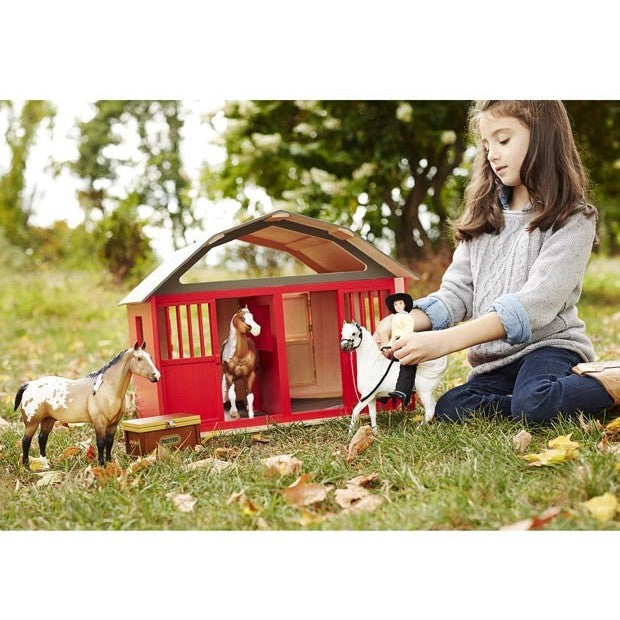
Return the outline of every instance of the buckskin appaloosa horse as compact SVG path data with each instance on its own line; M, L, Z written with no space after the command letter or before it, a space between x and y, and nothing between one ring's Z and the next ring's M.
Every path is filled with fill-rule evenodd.
M29 469L29 451L33 436L40 424L38 440L41 458L48 469L46 457L47 440L56 420L64 423L91 422L95 430L99 463L104 466L104 450L106 460L111 460L111 451L117 426L124 411L125 396L132 373L147 378L152 382L158 382L161 375L147 351L145 341L140 347L136 341L134 346L123 351L100 369L82 378L73 380L57 376L46 376L23 384L16 393L14 410L21 406L22 419L25 426L25 433L22 441L23 465Z

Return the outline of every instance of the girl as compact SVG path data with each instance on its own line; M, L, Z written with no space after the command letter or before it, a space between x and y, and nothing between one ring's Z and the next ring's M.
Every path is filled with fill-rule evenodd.
M575 307L581 293L582 280L595 238L597 209L587 203L587 181L574 141L566 110L560 101L478 101L471 107L470 128L481 146L473 166L471 179L465 194L465 211L455 227L456 246L452 263L444 274L439 290L414 302L415 332L396 341L391 350L401 364L415 364L469 347L468 360L473 368L466 383L445 393L436 404L437 419L460 420L475 412L546 424L560 413L593 415L620 402L620 362L593 363L595 353Z

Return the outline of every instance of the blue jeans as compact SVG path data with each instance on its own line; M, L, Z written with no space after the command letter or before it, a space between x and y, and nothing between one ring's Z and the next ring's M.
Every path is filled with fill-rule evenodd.
M446 392L437 402L435 418L439 420L462 421L476 412L489 416L505 417L513 420L542 424L549 423L561 413L567 416L576 416L582 412L586 417L597 414L613 405L613 400L602 385L590 377L575 375L570 369L582 360L575 352L556 347L543 347L528 354L511 364L475 377L466 383Z

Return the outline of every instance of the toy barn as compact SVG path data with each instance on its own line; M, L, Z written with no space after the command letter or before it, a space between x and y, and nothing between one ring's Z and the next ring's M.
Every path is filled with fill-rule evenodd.
M205 242L191 245L176 252L149 275L119 303L127 306L130 343L145 340L154 362L162 373L162 380L155 384L134 376L138 414L142 417L179 413L200 415L200 431L260 427L270 424L323 419L349 414L358 400L350 354L341 352L339 347L341 327L344 319L355 319L371 331L386 314L385 297L391 293L407 291L407 279L418 279L415 274L347 229L294 213L279 210L214 235ZM231 418L223 400L221 344L228 336L232 317L240 306L247 306L261 327L260 335L253 337L258 355L257 377L253 388L255 417L250 419L242 408L238 418ZM214 249L232 242L257 245L288 254L306 268L302 274L268 278L232 279L201 277L201 281L194 281L186 275ZM236 394L242 401L243 393L241 385Z

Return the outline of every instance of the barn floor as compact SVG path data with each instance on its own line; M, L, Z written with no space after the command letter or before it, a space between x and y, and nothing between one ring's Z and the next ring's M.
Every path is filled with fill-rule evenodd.
M325 410L341 407L343 403L341 396L336 398L322 398L318 399L314 398L310 399L291 399L291 405L292 413L300 413L308 411Z

